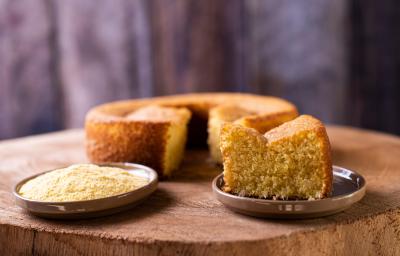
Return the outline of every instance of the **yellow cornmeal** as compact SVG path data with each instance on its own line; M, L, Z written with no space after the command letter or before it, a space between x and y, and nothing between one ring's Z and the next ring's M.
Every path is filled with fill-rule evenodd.
M125 193L148 184L148 180L144 178L132 174L120 168L110 167L104 167L91 164L80 164L78 165L73 165L69 167L52 171L39 176L27 182L20 188L19 193L23 197L34 200L50 202L60 202L86 200L97 199Z

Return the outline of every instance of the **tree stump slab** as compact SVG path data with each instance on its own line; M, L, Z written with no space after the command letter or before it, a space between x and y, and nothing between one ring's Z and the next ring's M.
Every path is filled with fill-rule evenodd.
M207 254L218 255L366 255L400 255L400 138L375 132L335 126L329 126L328 131L332 146L334 164L355 170L363 175L367 181L367 193L363 200L342 213L322 218L303 220L275 220L254 218L233 213L215 199L211 189L211 180L223 170L208 161L208 150L189 150L186 154L183 165L173 178L159 183L159 189L144 203L128 211L102 218L72 221L46 220L31 215L15 205L11 191L14 184L24 177L49 169L57 168L75 163L87 162L84 150L84 134L82 130L73 130L0 142L0 255L23 255L27 254L40 255L121 255L203 255Z

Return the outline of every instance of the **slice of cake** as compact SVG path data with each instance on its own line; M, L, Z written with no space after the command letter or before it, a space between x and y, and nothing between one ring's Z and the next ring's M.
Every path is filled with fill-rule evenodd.
M232 123L225 123L221 129L221 140L220 147L223 156L225 191L244 196L279 199L319 199L328 196L332 189L332 166L329 140L324 126L319 120L307 115L303 115L271 130L263 135L256 130Z
M131 160L150 165L157 169L162 176L170 176L173 170L177 169L181 161L182 161L187 138L187 125L191 116L191 112L185 108L178 108L157 106L153 106L143 107L126 116L126 119L138 123L144 122L148 124L147 126L150 133L150 139L138 138L137 143L142 139L141 148L142 152L136 152L136 155L132 155ZM151 133L152 127L151 123L155 126L154 133ZM144 152L153 152L153 154L141 154Z
M209 113L208 128L208 143L212 160L217 163L222 163L222 157L220 147L220 132L221 126L225 123L234 122L243 126L256 129L258 132L263 133L297 117L297 111L278 111L272 108L269 110L265 107L260 109L259 105L257 109L245 108L238 105L233 105L225 104L227 105L222 105L212 108Z

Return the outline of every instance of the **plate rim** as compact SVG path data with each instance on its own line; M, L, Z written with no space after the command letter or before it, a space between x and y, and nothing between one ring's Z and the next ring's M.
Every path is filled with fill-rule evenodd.
M346 209L363 198L366 192L367 182L363 176L355 171L337 165L333 165L333 175L335 175L335 170L346 171L360 179L360 186L353 192L336 196L312 200L279 200L256 198L247 197L231 194L220 189L217 183L223 176L223 172L215 177L212 182L212 189L216 198L225 206L232 210L243 214L255 216L274 217L284 217L302 215L309 215L321 213L321 216L333 214L336 208L336 212ZM288 211L276 212L272 210L268 211L268 207L284 206L286 205L311 205L315 206L316 210L307 212L301 211ZM266 207L264 211L253 211L254 214L251 213L252 211L248 209L243 209L243 207L236 206L232 203L227 203L228 199L230 201L235 201L238 203L243 203L257 205L258 207L262 206ZM325 209L317 209L321 206L329 202L335 203L348 200L351 202L346 202L340 207L325 207ZM324 214L324 212L332 212L329 214ZM243 213L243 211L247 212L249 213ZM340 177L345 177L337 175Z

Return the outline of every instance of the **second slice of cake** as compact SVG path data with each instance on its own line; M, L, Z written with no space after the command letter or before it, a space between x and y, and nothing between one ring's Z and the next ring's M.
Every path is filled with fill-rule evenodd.
M286 199L320 199L328 196L332 189L332 166L329 140L324 126L319 120L307 115L303 115L297 118L269 131L264 135L253 129L230 123L224 124L221 129L221 140L220 147L223 156L225 191L244 196L249 196L263 198Z
M183 158L187 137L187 126L191 116L191 112L185 108L176 108L152 105L152 106L143 107L126 116L126 120L132 121L132 127L136 126L138 130L142 129L141 123L147 123L148 138L140 137L135 140L135 144L137 144L137 152L132 152L131 161L146 164L156 169L162 177L171 176L172 172L178 168ZM145 154L145 152L152 152L152 154Z

